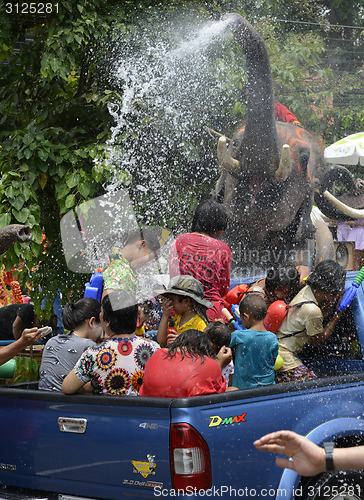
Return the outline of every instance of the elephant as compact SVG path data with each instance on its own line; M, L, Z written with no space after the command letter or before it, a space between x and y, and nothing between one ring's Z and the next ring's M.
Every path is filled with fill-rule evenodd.
M0 255L4 254L14 243L18 242L23 243L27 243L31 241L33 236L30 227L26 225L17 224L13 224L4 227L0 229Z
M347 207L343 212L340 201L324 189L340 176L352 188L356 187L350 181L350 172L344 167L329 167L325 162L321 143L299 124L275 121L273 84L268 54L262 38L249 22L240 15L233 13L223 16L245 54L248 83L247 112L244 124L238 128L230 141L220 133L216 152L222 170L215 189L215 197L228 208L230 222L224 238L233 250L235 266L251 273L292 259L299 263L311 266L314 260L314 241L317 228L317 213L313 218L311 212L314 201L323 213L339 215L344 218L364 218L364 212ZM327 253L327 235L325 235L325 257L320 248L316 248L316 260L333 255L333 248Z

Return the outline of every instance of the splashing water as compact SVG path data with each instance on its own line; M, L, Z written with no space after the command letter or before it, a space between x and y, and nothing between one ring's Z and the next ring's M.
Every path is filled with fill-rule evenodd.
M194 39L184 42L177 48L169 52L168 56L171 58L185 57L193 52L198 51L205 48L213 42L215 38L223 34L226 30L228 26L232 19L228 19L226 20L220 21L208 24L202 28Z
M109 112L115 122L107 146L108 158L106 162L107 168L113 172L113 177L106 189L112 191L120 186L128 186L137 213L146 224L156 221L162 225L183 227L194 200L211 191L219 173L216 157L216 145L204 129L204 124L219 129L233 126L229 122L232 104L239 98L234 95L237 86L231 83L231 67L237 63L231 49L226 50L227 39L226 34L228 21L206 22L201 28L176 43L179 34L174 25L169 28L171 32L166 38L166 27L160 27L160 37L157 43L151 42L143 31L128 39L123 35L109 51L113 62L108 81L121 98L108 105Z

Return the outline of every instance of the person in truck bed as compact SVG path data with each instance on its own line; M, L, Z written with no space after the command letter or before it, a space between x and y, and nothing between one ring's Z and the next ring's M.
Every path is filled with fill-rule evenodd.
M212 348L216 356L217 356L220 351L223 347L229 347L231 340L231 332L229 326L219 321L209 322L204 331L210 340ZM226 365L222 366L222 372L223 376L226 381L227 386L232 386L232 382L234 370L234 364L232 358Z
M297 354L309 340L315 345L322 345L333 333L341 313L336 313L324 327L323 318L334 312L337 303L344 289L346 274L342 267L333 260L326 260L318 263L316 267L306 280L306 285L290 303L291 307L276 333L279 344L279 353L283 359L283 366L276 373L276 382L280 383L284 382L305 380L316 378L315 373L303 364Z
M204 298L203 286L198 280L189 275L177 275L171 279L166 290L160 291L159 294L164 297L162 302L163 314L160 323L158 327L157 338L158 343L163 347L167 344L171 344L181 332L192 329L202 331L204 330L208 322L207 312L208 308L212 307L212 303Z
M140 396L165 397L186 397L225 392L226 388L226 382L222 374L221 367L232 358L230 348L225 348L216 357L208 337L203 331L190 329L182 332L167 349L162 348L152 356L146 365L144 381L140 391Z
M99 319L101 307L100 303L96 300L92 298L82 298L76 302L66 304L62 313L62 319L64 326L69 332L60 334L48 340L44 348L40 369L39 389L50 391L61 391L63 381L80 357L83 352L90 346L94 346L101 341L102 329Z
M228 223L228 214L226 208L221 204L210 198L201 202L196 208L193 218L191 232L179 235L171 246L169 268L171 278L178 275L191 275L202 283L204 298L212 303L212 307L208 308L207 315L210 322L218 319L225 319L222 310L225 306L222 297L228 292L230 284L231 251L227 244L219 239L226 228Z
M160 248L160 244L157 236L150 228L142 228L133 232L129 235L123 248L113 247L112 252L107 263L102 271L104 286L104 293L110 290L116 290L121 289L125 290L131 294L136 296L137 286L137 279L136 270L155 258L157 253Z
M135 330L137 325L138 307L133 296L124 290L117 290L109 292L103 299L101 307L100 320L108 339L98 346L89 347L82 355L71 372L65 378L62 385L62 391L67 394L76 393L88 385L84 390L90 392L115 395L139 395L139 391L143 381L145 364L152 354L159 349L159 345L154 341L135 336Z
M234 364L234 372L232 385L241 389L252 388L276 383L275 382L274 367L275 361L278 355L278 341L275 334L266 330L263 322L267 311L266 303L262 297L256 294L246 295L240 303L239 307L240 317L243 325L245 329L232 332L230 347L236 349Z

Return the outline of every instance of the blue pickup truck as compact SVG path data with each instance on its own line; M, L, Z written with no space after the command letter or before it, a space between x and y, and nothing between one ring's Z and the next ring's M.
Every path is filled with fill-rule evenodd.
M67 396L62 394L37 391L36 383L0 387L1 444L0 449L0 499L57 499L61 500L90 499L118 500L123 499L194 497L214 497L260 499L360 500L364 498L364 474L359 471L327 473L310 478L301 477L291 470L282 470L275 466L273 455L256 451L252 442L266 433L279 429L290 429L307 436L318 445L332 439L339 447L364 443L364 293L361 287L339 322L332 339L321 349L308 346L303 354L306 363L313 367L320 376L314 381L274 385L268 387L183 399L78 395ZM348 273L348 285L356 273Z

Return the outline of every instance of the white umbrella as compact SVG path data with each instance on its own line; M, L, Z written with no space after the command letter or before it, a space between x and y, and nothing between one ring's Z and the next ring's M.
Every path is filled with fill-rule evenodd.
M325 149L324 156L327 162L345 165L357 165L360 160L360 165L364 166L364 132L360 132L355 134L352 134L336 142Z

